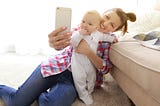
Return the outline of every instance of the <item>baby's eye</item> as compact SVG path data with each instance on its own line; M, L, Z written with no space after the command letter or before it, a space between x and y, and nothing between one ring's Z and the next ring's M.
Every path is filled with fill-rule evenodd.
M83 21L82 19L82 23L85 23L84 19Z
M93 24L92 23L88 23L88 25L92 26Z

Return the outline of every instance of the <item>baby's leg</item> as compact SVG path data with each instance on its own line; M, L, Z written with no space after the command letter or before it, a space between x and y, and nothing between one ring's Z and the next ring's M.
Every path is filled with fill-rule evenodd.
M87 70L88 75L87 73L88 76L87 77L87 85L89 94L91 94L94 90L96 79L96 72L95 68L94 68Z
M84 68L82 71L82 68L78 67L78 70L74 68L74 70L72 72L73 77L76 89L78 93L80 99L87 105L89 105L93 103L93 101L92 97L89 93L87 87L87 81L86 83L87 79L86 80L87 76L85 71L84 73Z

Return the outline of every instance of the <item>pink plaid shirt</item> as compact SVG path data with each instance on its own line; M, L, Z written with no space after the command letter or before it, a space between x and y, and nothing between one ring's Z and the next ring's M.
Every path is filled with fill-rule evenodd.
M65 49L62 53L55 55L52 56L48 58L48 60L42 62L41 65L41 72L43 77L47 77L49 76L58 74L66 70L67 69L69 69L71 61L72 51L72 47L69 47ZM98 86L102 84L103 82L103 75L109 72L109 70L112 66L111 62L109 60L109 53L110 45L112 44L105 42L99 42L97 50L97 55L103 59L103 67L104 65L103 69L97 69L97 77L96 86ZM73 69L72 71L74 71Z
M43 77L47 77L49 76L58 74L66 70L67 69L71 70L70 69L70 67L72 52L72 47L67 47L62 53L55 55L51 56L48 60L42 62L41 65L41 72ZM96 73L97 77L96 80L96 84L94 85L99 86L103 83L103 75L108 73L110 68L112 67L112 64L109 59L109 52L111 44L112 43L106 42L99 42L97 50L97 55L103 59L103 68L101 69L97 69ZM78 25L77 27L72 29L71 34L73 31L77 31L79 28L79 27ZM115 35L110 35L113 36Z
M65 49L62 53L50 56L46 61L42 61L41 66L41 72L43 77L47 77L49 76L58 74L64 71L69 68L71 61L72 49L73 48L69 47Z

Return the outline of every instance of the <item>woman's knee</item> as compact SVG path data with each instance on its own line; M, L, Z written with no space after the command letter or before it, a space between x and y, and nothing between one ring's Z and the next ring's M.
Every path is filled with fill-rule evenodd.
M39 106L71 106L71 105L75 100L77 96L77 93L73 85L61 84L57 84L56 86L52 87L50 91L48 92L42 93L39 98Z

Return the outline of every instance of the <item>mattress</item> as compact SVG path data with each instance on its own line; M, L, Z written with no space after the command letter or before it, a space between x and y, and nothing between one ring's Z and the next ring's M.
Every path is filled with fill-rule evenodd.
M148 96L148 92L147 94L146 91L136 83L127 76L120 70L115 67L113 67L111 72L110 70L110 73L112 76L117 82L124 92L125 92L135 105L132 106L160 106L160 103L153 98L149 95Z
M124 41L116 43L111 46L110 55L110 59L114 65L116 67L120 70L129 78L133 81L147 93L147 94L158 102L160 103L160 95L159 91L160 87L160 51L154 50L143 46L134 40L130 40L132 41Z

